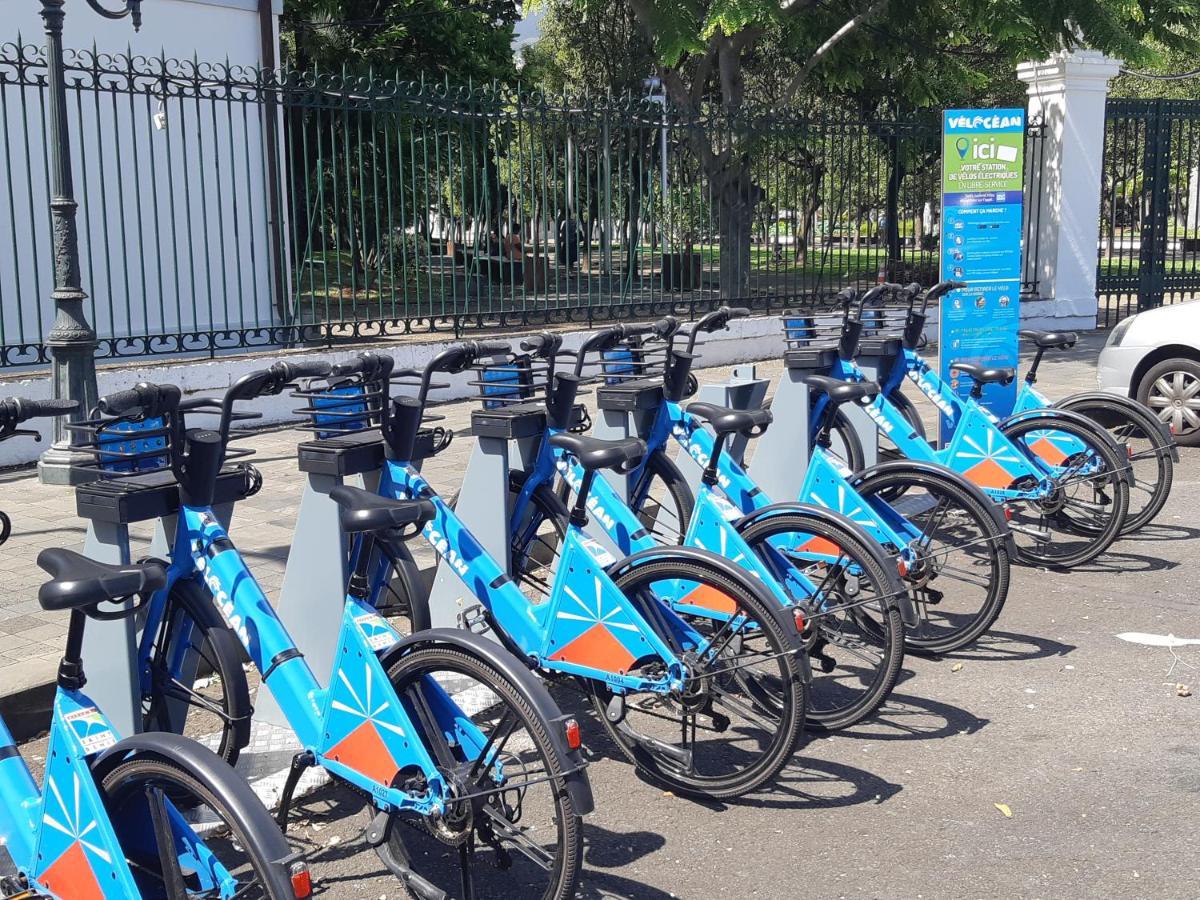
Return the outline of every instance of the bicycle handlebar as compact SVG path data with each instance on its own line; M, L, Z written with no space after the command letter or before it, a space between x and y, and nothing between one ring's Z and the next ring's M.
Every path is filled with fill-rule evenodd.
M177 408L181 398L181 390L176 385L141 382L133 388L115 392L100 398L97 405L102 413L112 416L128 415L139 410L144 418L152 418Z
M13 424L23 422L30 419L62 416L79 408L78 401L62 398L56 398L36 400L13 398L4 402L6 416L11 415Z
M965 288L968 286L965 282L952 280L945 280L936 284L927 291L923 299L922 308L922 313L926 312L928 304L932 300L937 300L951 291Z
M392 374L394 365L394 358L388 354L367 351L360 354L351 360L336 364L332 368L331 374L335 376L362 375L365 381L373 381L382 378L386 378Z

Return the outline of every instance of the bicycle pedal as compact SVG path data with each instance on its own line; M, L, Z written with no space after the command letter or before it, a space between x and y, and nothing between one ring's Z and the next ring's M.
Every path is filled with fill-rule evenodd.
M938 590L926 587L924 590L924 602L929 605L938 605L944 598L944 593Z
M491 626L488 620L488 611L480 604L476 604L462 610L458 615L458 624L460 628L467 630L477 635L484 635L491 631Z

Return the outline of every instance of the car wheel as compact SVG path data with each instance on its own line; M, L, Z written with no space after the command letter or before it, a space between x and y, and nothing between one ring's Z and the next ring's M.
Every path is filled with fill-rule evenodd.
M1186 358L1173 358L1156 364L1142 377L1137 390L1137 399L1152 410L1159 419L1170 427L1178 443L1187 446L1200 446L1200 362Z

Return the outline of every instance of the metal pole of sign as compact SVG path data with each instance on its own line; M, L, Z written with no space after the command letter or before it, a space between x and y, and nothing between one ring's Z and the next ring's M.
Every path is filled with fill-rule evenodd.
M83 307L88 295L81 289L78 237L76 219L78 207L74 195L62 38L65 0L41 0L46 37L46 56L49 102L49 150L51 170L51 213L53 240L54 289L51 295L55 308L55 319L45 341L52 355L52 397L78 400L80 405L70 418L85 419L98 400L95 365L96 335ZM84 480L76 464L91 457L75 449L76 440L61 418L54 420L54 441L39 460L39 476L42 483L71 484ZM100 0L88 0L89 7L108 19L131 18L135 30L141 27L141 0L123 0L123 6L115 10L100 5Z

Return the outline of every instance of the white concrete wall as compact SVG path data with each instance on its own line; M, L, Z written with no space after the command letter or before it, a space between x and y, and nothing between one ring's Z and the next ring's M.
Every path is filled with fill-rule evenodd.
M180 97L183 82L160 97L160 81L137 79L142 91L110 93L68 90L84 290L91 296L92 322L101 337L267 325L273 322L262 116L258 103ZM4 317L0 343L37 343L52 320L50 244L43 94L37 87L0 86L0 118L10 140L0 143L0 173L9 172L10 183L0 183L0 309ZM68 0L64 28L64 46L90 53L93 43L109 64L126 65L113 55L130 53L137 56L200 61L202 78L223 79L220 65L259 66L262 46L256 0L147 0L141 32L134 32L128 20L110 21L92 12L82 0ZM0 44L44 44L44 33L38 0L4 0ZM165 115L165 129L154 126L159 113ZM0 66L11 79L14 67ZM178 69L185 78L190 65Z

